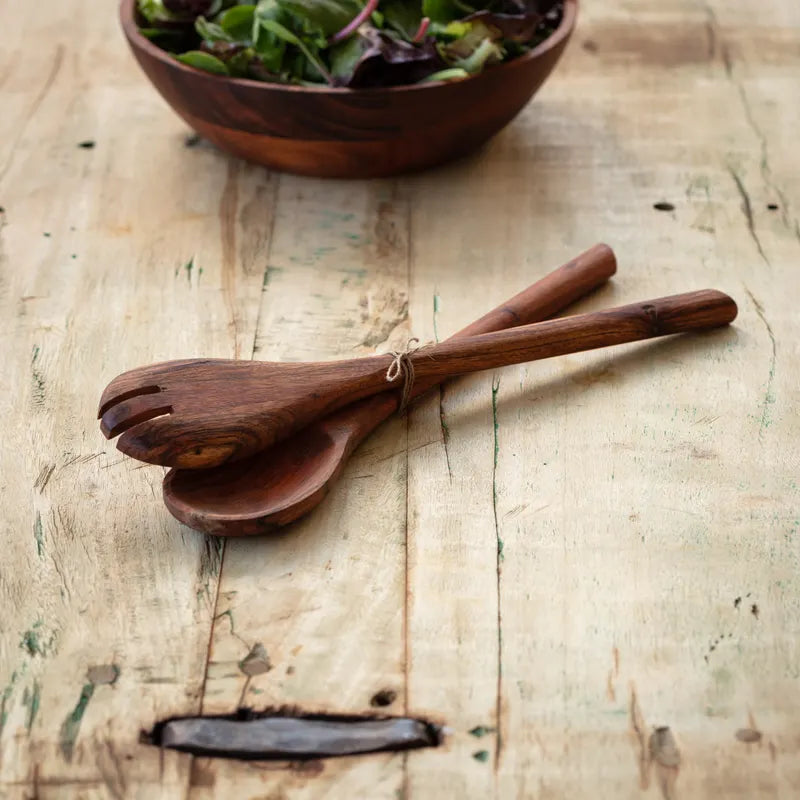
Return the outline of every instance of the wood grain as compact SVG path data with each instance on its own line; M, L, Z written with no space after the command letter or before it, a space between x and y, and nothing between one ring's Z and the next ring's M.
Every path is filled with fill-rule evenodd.
M342 183L272 175L227 159L204 143L184 147L187 131L145 83L119 37L113 12L88 3L43 1L32 14L0 2L0 20L14 35L0 54L0 344L4 358L0 463L4 553L0 569L0 796L14 800L273 798L569 798L792 800L800 790L797 509L798 404L796 287L800 180L796 169L798 8L788 0L771 3L665 0L585 3L573 44L541 94L484 152L462 163L401 180ZM158 508L159 468L134 469L99 435L93 413L97 389L119 366L197 354L271 360L348 358L396 349L413 333L424 341L444 338L527 282L541 264L559 263L597 239L619 252L620 272L581 309L591 311L698 286L717 286L741 301L736 326L700 336L577 355L467 377L420 400L407 418L390 418L351 459L336 491L285 536L227 542L223 556ZM387 712L431 715L451 729L444 748L404 755L381 754L306 764L247 764L166 753L138 744L138 731L174 713L231 712L240 703L366 713L381 690L396 692ZM269 670L248 676L238 666L260 642L271 660Z
M375 89L335 89L276 85L245 79L221 78L183 65L140 34L132 15L136 0L122 0L120 14L125 36L141 68L164 99L196 132L229 153L274 168L312 176L359 178L386 176L422 169L463 157L483 145L518 114L553 71L575 26L578 0L566 0L562 23L552 36L525 55L464 81Z

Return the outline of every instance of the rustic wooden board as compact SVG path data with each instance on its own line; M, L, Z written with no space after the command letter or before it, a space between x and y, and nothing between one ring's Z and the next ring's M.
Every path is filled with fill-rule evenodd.
M396 181L337 183L273 175L228 159L203 143L185 146L186 131L148 87L121 43L113 13L71 0L23 16L12 2L0 2L0 21L23 36L0 55L0 342L9 379L0 397L4 441L0 469L5 548L0 580L0 798L540 797L789 798L800 792L800 552L798 319L793 307L800 254L800 180L796 152L800 11L792 0L777 0L753 14L751 3L677 0L587 3L569 54L537 101L479 157L433 172ZM357 452L335 491L313 515L277 538L219 544L178 525L158 503L162 471L128 462L102 439L93 415L100 389L119 370L152 360L200 355L290 360L348 356L401 346L410 335L440 339L598 239L616 248L621 268L613 283L580 305L581 310L713 285L734 295L741 314L732 330L525 365L459 380L386 425ZM155 750L138 742L138 731L170 715L288 704L311 710L366 712L382 688L396 693L388 711L425 715L448 726L443 748L294 765L221 761Z

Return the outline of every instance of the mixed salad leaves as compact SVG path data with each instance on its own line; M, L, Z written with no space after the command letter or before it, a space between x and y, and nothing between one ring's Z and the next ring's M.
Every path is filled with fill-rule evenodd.
M426 81L462 79L493 65L516 58L536 46L558 26L563 12L563 0L258 0L252 3L233 0L136 0L140 32L189 66L223 76L244 77L268 82L299 85L353 87L397 86Z

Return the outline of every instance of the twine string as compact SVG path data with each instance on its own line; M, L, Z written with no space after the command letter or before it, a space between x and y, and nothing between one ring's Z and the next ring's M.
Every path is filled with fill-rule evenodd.
M419 343L419 338L410 338L407 343L404 351L392 351L388 354L394 357L386 372L386 381L392 383L401 378L403 382L400 405L397 413L404 413L410 400L414 383L415 371L411 356L422 348L414 345Z

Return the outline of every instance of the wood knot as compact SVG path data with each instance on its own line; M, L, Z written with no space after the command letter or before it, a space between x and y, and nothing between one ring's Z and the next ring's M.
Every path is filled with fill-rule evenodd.
M643 312L649 320L651 331L653 335L659 335L661 331L661 326L658 312L655 306L651 304L643 304L641 308Z

